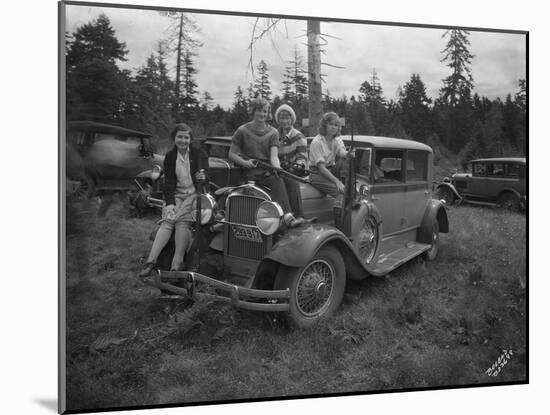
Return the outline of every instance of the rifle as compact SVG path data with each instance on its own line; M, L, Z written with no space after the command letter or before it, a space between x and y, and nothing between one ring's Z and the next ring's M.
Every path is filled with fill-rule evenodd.
M354 196L355 190L354 176L355 170L355 157L350 157L348 161L348 167L347 176L345 184L345 188L342 202L342 206L340 220L341 225L344 232L348 237L349 230L345 223L345 219L351 214L351 210L352 202ZM351 116L350 119L351 142L348 154L354 150L353 118Z
M255 159L253 159L254 167L260 168L269 171L274 174L287 177L300 182L305 183L310 183L310 180L308 178L300 177L280 168L277 168L268 163Z
M204 180L197 180L198 189L198 194L196 200L196 210L195 215L196 221L195 236L197 244L197 256L198 258L196 268L197 271L200 271L201 254L202 234L202 196L204 192ZM204 172L204 168L199 171Z

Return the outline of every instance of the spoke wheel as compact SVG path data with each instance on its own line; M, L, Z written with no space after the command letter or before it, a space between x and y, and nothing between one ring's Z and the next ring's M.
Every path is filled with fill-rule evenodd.
M74 180L79 181L79 185L76 189L71 196L76 199L80 200L84 200L89 199L94 195L95 189L95 183L91 176L87 173L83 173Z
M295 299L298 310L305 316L312 317L323 312L328 307L330 298L332 294L335 272L333 268L329 263L322 259L318 259L307 266L300 275L297 284L295 292Z
M436 194L436 198L440 200L445 201L446 204L451 205L453 204L454 200L454 195L452 191L447 187L441 187L437 189Z
M362 258L366 265L370 265L374 259L377 251L379 239L379 231L375 220L371 215L365 219L362 227L357 236L357 248L360 258Z
M424 255L426 260L431 261L435 260L438 254L440 247L439 225L437 219L433 223L432 232L431 243L432 247L427 251L426 251Z
M333 314L341 302L343 297L345 286L345 267L343 259L338 250L331 246L323 246L304 267L298 268L281 266L276 277L275 284L275 289L290 289L290 309L288 315L290 321L299 327L311 327L320 320Z

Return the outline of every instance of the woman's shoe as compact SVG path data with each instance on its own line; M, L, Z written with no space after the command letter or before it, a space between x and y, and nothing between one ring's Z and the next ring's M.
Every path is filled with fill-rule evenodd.
M147 262L143 267L139 274L138 273L139 278L143 278L141 279L148 277L152 271L155 267L155 263L151 262Z

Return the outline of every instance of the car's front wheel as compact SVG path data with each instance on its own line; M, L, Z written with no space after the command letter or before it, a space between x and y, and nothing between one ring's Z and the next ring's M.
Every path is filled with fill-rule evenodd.
M342 256L334 246L324 246L302 267L293 267L281 266L275 280L275 289L290 289L290 309L288 315L290 321L299 327L306 328L313 326L320 320L333 314L342 301L345 288L345 266Z
M448 205L452 205L454 201L454 195L451 189L445 186L441 187L439 187L436 191L436 198L443 201Z

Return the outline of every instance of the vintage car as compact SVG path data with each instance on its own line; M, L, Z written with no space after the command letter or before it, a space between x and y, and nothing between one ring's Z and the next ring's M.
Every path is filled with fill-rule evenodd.
M150 140L150 134L117 126L90 121L74 121L67 123L66 130L67 159L66 170L67 178L72 182L76 181L81 184L73 191L73 196L82 197L90 197L100 192L125 190L137 188L151 194L158 186L158 180L162 175L163 157L155 153Z
M196 260L187 262L189 271L168 271L173 250L170 243L160 256L155 271L144 281L165 292L183 296L199 296L206 285L216 292L204 293L246 309L285 312L290 321L301 327L309 327L333 313L342 301L347 279L361 280L370 276L383 276L420 254L430 261L436 258L440 245L440 233L448 233L449 225L444 203L431 197L433 169L433 156L431 147L415 141L371 136L355 136L353 140L356 158L343 162L342 177L346 186L342 209L333 209L333 199L309 184L308 178L292 177L299 181L305 216L318 218L318 222L290 229L283 225L281 207L270 198L269 190L250 183L217 189L213 194L203 194L194 218L201 217L201 225L196 228ZM352 138L344 135L346 146L352 144ZM228 162L226 176L230 174L231 167ZM273 173L286 174L274 169Z
M526 208L527 197L526 192L526 158L486 158L469 161L467 172L454 174L450 179L446 178L436 187L436 197L450 205L457 201L485 205L498 206L513 211L518 211Z

